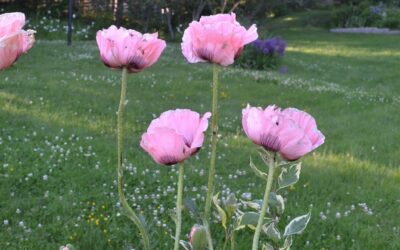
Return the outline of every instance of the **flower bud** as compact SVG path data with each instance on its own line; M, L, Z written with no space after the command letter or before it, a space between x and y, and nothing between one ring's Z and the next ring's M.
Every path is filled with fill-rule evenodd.
M190 246L191 245L193 250L202 250L206 249L207 244L207 240L206 231L205 227L201 225L194 225L191 230L189 237Z

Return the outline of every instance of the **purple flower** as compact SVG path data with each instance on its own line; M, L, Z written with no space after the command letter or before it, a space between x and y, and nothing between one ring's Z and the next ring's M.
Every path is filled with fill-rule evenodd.
M279 68L279 73L284 74L288 73L288 67L286 66L281 66L283 67Z
M265 40L259 39L255 40L252 44L254 48L258 51L262 52L265 55L276 55L283 56L285 52L286 48L287 45L285 41L279 37L272 37L274 38L266 39Z

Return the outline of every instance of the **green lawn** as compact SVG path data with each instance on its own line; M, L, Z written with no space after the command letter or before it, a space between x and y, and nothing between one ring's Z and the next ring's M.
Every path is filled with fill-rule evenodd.
M313 29L288 29L283 32L274 31L288 41L288 52L283 63L289 67L289 74L244 70L232 67L223 70L221 78L220 113L219 121L221 138L218 147L217 174L217 189L224 198L231 191L239 196L244 192L251 192L254 198L262 199L264 187L260 180L249 170L249 156L258 157L256 148L245 136L241 127L241 110L247 103L263 106L274 104L284 107L293 106L313 114L326 138L326 143L314 153L304 158L300 182L285 194L288 199L285 215L279 226L282 231L288 219L305 213L312 207L311 223L303 234L295 238L293 249L399 249L400 164L400 49L398 36L340 35ZM53 249L70 242L80 249L142 249L134 225L119 213L116 183L116 114L120 91L120 72L110 70L102 65L95 42L77 42L69 49L62 41L41 41L26 55L22 56L15 66L0 73L0 249ZM189 65L185 62L177 44L168 44L168 48L154 67L139 74L129 76L125 150L127 165L126 188L131 204L147 218L154 234L155 249L170 249L173 243L170 235L175 227L167 212L173 208L177 175L176 167L158 167L139 146L140 137L151 120L165 110L177 108L189 108L203 113L211 109L211 66L204 64ZM198 156L186 162L185 197L197 198L198 205L203 206L210 148L208 139ZM252 239L250 230L237 235L237 249L248 249ZM194 223L184 210L185 220L182 231L185 235ZM221 249L222 234L214 234L219 243L216 249ZM364 211L360 203L365 203L370 210ZM213 231L222 231L215 223Z

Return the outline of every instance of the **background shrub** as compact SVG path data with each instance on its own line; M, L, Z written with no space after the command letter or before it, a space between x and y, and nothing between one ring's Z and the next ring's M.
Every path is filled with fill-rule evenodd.
M270 68L275 68L280 65L286 49L287 44L282 38L278 37L273 37L266 40L258 39L251 44L250 46L246 46L241 57L237 60L237 64L244 68L248 68L260 70L264 70Z

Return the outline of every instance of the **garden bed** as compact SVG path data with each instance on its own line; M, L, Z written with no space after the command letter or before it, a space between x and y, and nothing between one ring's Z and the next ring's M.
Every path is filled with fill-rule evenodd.
M400 35L400 30L393 30L386 28L366 27L359 27L355 28L338 28L330 29L330 32L337 33L349 33L368 34L374 34L393 35Z

